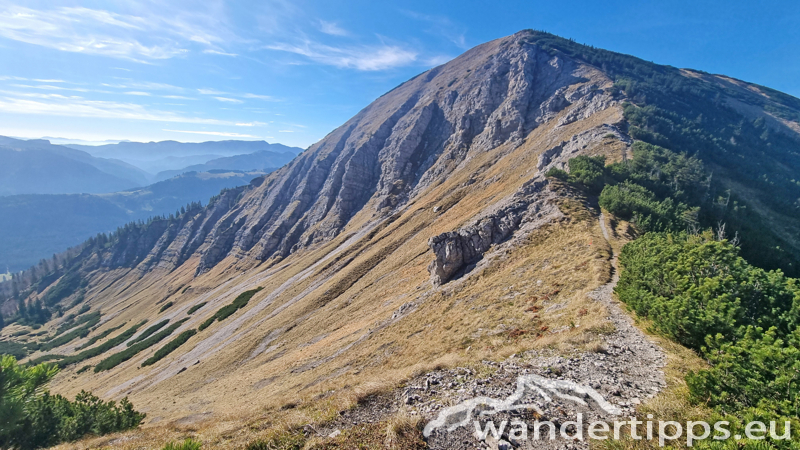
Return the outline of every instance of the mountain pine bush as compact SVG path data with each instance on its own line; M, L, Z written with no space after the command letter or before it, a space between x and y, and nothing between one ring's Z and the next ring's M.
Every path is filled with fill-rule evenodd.
M73 441L88 435L101 435L138 427L146 415L134 410L133 405L125 398L118 404L113 401L105 402L90 393L82 391L73 402L60 395L51 395L44 387L58 372L57 366L50 364L42 364L31 367L19 366L15 358L7 355L0 358L0 448L12 448L25 450L51 446L62 442Z

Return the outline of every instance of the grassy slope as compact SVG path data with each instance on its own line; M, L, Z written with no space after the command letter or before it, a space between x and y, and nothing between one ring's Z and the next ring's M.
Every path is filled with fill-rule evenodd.
M194 259L170 274L154 273L136 282L131 274L117 281L112 273L101 275L87 296L91 297L104 289L99 306L109 315L120 314L108 323L142 317L154 320L183 316L195 303L210 302L176 333L195 327L241 292L259 286L265 287L244 310L194 336L176 352L150 368L138 370L133 383L127 383L131 370L151 355L145 352L101 377L82 373L80 386L115 396L129 392L133 403L154 410L147 419L155 421L188 416L199 410L238 414L245 398L249 411L338 388L379 382L393 384L440 361L465 362L510 354L522 347L554 344L589 345L591 340L582 336L582 328L537 340L534 327L558 328L603 317L602 310L582 318L565 315L554 319L542 315L538 321L526 310L528 297L562 290L552 301L584 303L584 294L609 278L608 251L601 248L602 236L595 220L573 220L535 232L530 242L508 259L494 262L486 272L440 290L431 290L426 267L432 258L426 242L430 236L457 228L485 207L510 194L533 175L539 152L587 127L620 120L619 111L612 109L607 117L593 116L588 123L576 123L553 130L548 125L533 132L526 144L494 162L501 152L478 155L446 182L423 193L393 223L351 242L347 249L325 261L325 256L340 247L370 218L365 214L355 217L348 229L332 243L242 272L225 272L229 267L247 263L229 259L191 283L191 288L180 294L194 272ZM403 304L414 301L422 306L402 320L375 331ZM66 393L79 389L68 369L55 381L56 389ZM620 158L619 144L609 139L604 147L588 150ZM157 318L157 302L167 297L176 304ZM532 331L515 340L508 336L513 329ZM250 358L261 343L272 336L276 339L261 346L261 353ZM478 182L460 189L475 174ZM299 273L309 275L292 279L280 291L279 287ZM485 187L480 181L499 179ZM433 206L444 206L435 214Z

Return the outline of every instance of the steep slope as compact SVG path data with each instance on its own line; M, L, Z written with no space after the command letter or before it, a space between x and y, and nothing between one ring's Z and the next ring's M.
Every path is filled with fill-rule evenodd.
M787 265L797 259L794 212L765 201L770 191L752 183L749 195L732 187L734 180L758 178L762 170L777 174L782 201L794 192L788 182L798 169L795 101L749 85L736 89L688 72L582 46L544 33L525 31L474 48L449 63L425 72L384 95L280 170L216 197L208 206L177 218L128 227L104 243L93 240L63 258L63 272L78 273L86 282L85 289L72 288L62 303L67 314L80 296L104 319L86 339L127 322L189 319L172 332L199 330L188 341L152 365L142 365L162 344L144 350L109 370L77 372L78 364L64 371L55 386L68 394L87 388L108 397L130 396L154 424L179 418L184 424L229 413L242 415L307 398L326 399L338 392L378 383L393 383L437 366L499 358L534 347L586 353L615 328L604 306L588 296L611 279L611 249L599 224L595 199L543 175L576 155L604 155L609 162L628 159L633 140L653 140L703 157L734 193L787 222L761 235L788 244ZM733 117L742 143L710 138L699 132L681 139L672 126L702 108L698 128L726 137ZM18 279L28 299L47 297L58 285L24 289L39 278L28 272ZM259 287L248 303L221 319L215 313L242 294ZM612 219L612 241L624 241L632 231L625 223ZM731 107L738 100L759 116L751 121ZM745 167L725 160L740 156L758 158L758 164ZM78 340L55 349L60 354L73 354ZM751 139L753 130L771 130L760 143ZM82 362L95 366L109 353Z

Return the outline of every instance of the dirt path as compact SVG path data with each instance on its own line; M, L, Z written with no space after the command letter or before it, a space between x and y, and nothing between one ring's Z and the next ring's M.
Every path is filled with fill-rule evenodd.
M609 320L616 329L600 336L604 345L593 352L565 355L552 350L530 351L498 363L484 360L483 377L467 367L430 372L411 380L405 388L387 396L375 398L362 407L346 412L327 432L361 423L379 421L401 409L423 418L429 447L433 449L540 449L587 449L589 442L559 439L553 441L533 439L533 418L558 424L575 420L580 412L585 425L594 420L625 420L644 399L651 398L666 385L662 369L666 360L664 352L633 325L633 321L612 297L618 278L616 267L617 256L612 255L613 273L612 281L588 293L589 297L606 306ZM528 440L509 435L510 424L500 431L503 420L509 424L513 420L521 420L528 425ZM501 436L499 440L489 437L482 439L475 436L475 419L484 427L490 419ZM609 241L609 234L601 214L600 224L603 235Z
M503 421L526 416L523 411L534 411L544 419L559 423L575 419L578 413L584 414L584 424L594 420L612 420L629 416L644 399L652 397L666 385L662 369L666 360L664 352L633 325L633 321L613 298L613 291L619 278L616 265L617 255L612 255L613 274L612 281L587 294L605 305L616 330L602 337L604 347L595 352L569 356L530 352L498 364L484 363L498 370L493 376L483 379L475 377L465 369L441 371L429 374L407 390L405 401L414 405L416 411L428 420L429 445L433 449L476 448L571 448L588 448L587 441L534 441L532 434L525 442L508 435L507 427L501 442L490 438L481 443L474 435L474 420L482 410L485 417L493 419L498 429ZM600 225L604 238L610 239L601 213ZM534 430L528 420L529 433Z

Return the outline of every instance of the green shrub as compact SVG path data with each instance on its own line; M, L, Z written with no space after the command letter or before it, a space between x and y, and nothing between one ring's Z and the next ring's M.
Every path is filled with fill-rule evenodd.
M207 319L203 322L201 324L198 328L198 331L202 331L207 328L216 320L216 316L211 316L211 317Z
M156 344L170 335L188 319L184 319L178 322L140 342L133 345L122 351L108 357L99 362L94 368L94 372L98 372L110 369L130 359L143 350L148 348Z
M686 225L696 215L697 209L691 209L683 203L676 203L672 198L668 197L660 201L656 198L655 194L644 187L626 180L625 182L615 185L608 185L603 188L599 198L600 206L620 218L631 221L642 231L665 231L685 229Z
M134 410L132 405L126 398L121 400L119 404L113 401L105 402L90 393L83 391L72 402L59 395L51 395L44 387L58 371L56 365L42 364L30 367L19 366L15 358L7 355L0 358L0 371L3 381L0 391L0 448L15 448L25 450L51 446L68 441L73 441L88 435L101 435L137 427L146 416Z
M567 181L569 177L569 174L565 171L556 167L553 167L549 169L545 175L548 177L552 177L563 181Z
M216 320L221 321L233 314L239 309L240 309L247 305L250 299L258 292L264 288L259 287L257 289L245 291L237 296L232 303L221 308L212 316L202 323L198 328L199 332L205 329L209 326Z
M162 359L187 341L198 332L194 329L190 329L181 333L181 334L158 350L153 356L145 360L142 364L142 366L148 366L153 364Z
M147 338L157 331L165 326L169 323L169 319L166 319L144 330L140 335L135 338L130 340L127 344L128 348L129 347Z
M187 315L191 315L192 314L207 304L207 302L202 302L192 307L187 311Z
M203 444L190 438L187 439L179 443L171 442L165 445L161 450L200 450Z
M96 342L105 338L115 331L125 326L125 323L118 326L108 329L98 335L91 338L84 344L76 348L76 350L82 350L91 346L95 344Z
M31 352L36 351L38 345L34 343L20 342L12 341L0 341L0 355L11 355L16 358L21 359L28 355Z
M160 308L159 313L163 312L167 309L174 305L175 304L171 301L165 304Z
M102 343L96 347L85 350L75 355L68 356L58 362L58 366L62 368L72 364L76 364L106 352L129 339L140 327L146 323L145 319L116 336Z
M96 311L90 314L83 314L88 311L85 311L79 314L77 318L73 315L70 315L59 327L53 337L56 337L68 330L75 327L86 324L90 327L97 325L101 319L101 315L100 311Z
M800 385L796 382L800 371L800 327L783 339L775 327L765 332L760 328L750 326L742 338L734 342L727 341L721 336L709 337L709 345L714 351L707 352L707 358L712 367L697 373L690 373L687 377L687 384L693 400L698 403L704 403L710 406L738 411L750 409L758 410L764 419L779 419L783 417L797 417L800 410Z
M685 233L673 234L649 233L624 247L619 259L623 269L616 290L620 299L641 315L653 319L655 327L668 336L693 349L700 350L706 343L706 336L720 335L732 342L743 334L741 327L756 326L766 329L777 324L784 334L796 326L798 305L792 305L800 301L800 289L795 280L788 279L779 271L768 272L750 265L738 255L738 248L725 241L714 241L709 233L693 237Z
M696 351L711 364L711 368L687 375L686 379L692 401L718 408L718 412L758 417L765 420L797 420L800 409L800 387L796 381L800 372L800 281L785 277L779 270L769 271L748 264L739 254L739 249L726 241L716 241L709 232L702 235L648 233L623 247L619 260L623 270L615 290L621 300L641 316L649 318L657 331Z
M30 360L26 365L29 366L34 366L45 362L64 359L63 355L52 354L48 354Z
M591 157L583 155L568 160L569 172L569 181L573 183L577 183L587 188L590 192L599 193L602 189L605 183L605 156L599 156Z
M91 327L94 325L88 324L84 326L57 337L42 344L40 348L43 351L48 351L66 344L76 339L86 337L91 331Z

